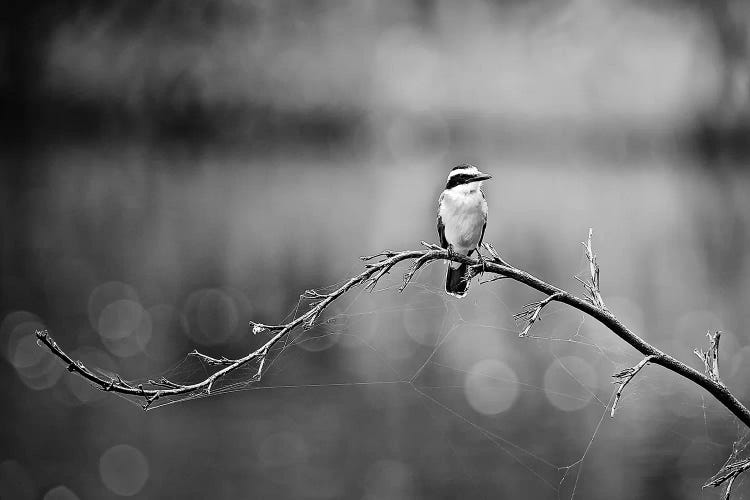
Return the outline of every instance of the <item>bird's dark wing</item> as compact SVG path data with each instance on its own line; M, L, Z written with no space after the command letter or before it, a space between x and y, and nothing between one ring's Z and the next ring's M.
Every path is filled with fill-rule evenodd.
M477 247L480 247L482 244L486 228L487 223L486 222L486 218L482 229L482 233L479 240Z
M480 238L477 245L477 251L479 251L478 248L481 247L483 240L486 228L487 223L487 219L486 212L485 214L482 231ZM480 188L480 192L481 194L483 199L484 199L484 195L483 190L482 192Z
M444 196L444 193L441 193L438 202L437 225L437 229L440 241L441 248L448 248L449 245L445 237L445 226L443 222L442 218L440 214L440 208L441 208Z
M437 228L440 241L441 248L448 248L448 243L445 237L445 226L440 215L438 213L437 220Z

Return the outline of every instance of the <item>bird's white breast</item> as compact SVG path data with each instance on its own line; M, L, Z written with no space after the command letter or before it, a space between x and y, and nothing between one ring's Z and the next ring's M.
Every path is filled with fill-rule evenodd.
M439 209L439 213L443 221L445 238L453 246L454 251L466 254L477 246L481 237L487 214L487 204L478 186L466 185L451 189L444 192Z

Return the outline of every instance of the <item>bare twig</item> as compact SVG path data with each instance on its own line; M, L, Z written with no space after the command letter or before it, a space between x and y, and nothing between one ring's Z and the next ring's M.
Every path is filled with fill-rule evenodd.
M582 283L584 287L590 295L589 300L595 305L601 309L606 310L602 296L600 292L600 270L597 261L597 256L593 253L592 241L593 231L590 227L588 234L587 242L580 242L584 247L586 256L589 263L590 277L590 282L586 282L580 278L576 276L577 280Z
M479 283L481 284L485 284L490 283L495 281L499 281L505 279L511 279L507 276L494 276L496 277L489 279L481 281L483 280L480 280Z
M519 337L526 337L534 323L541 320L540 314L543 307L552 301L557 299L562 295L558 292L557 292L550 295L545 299L527 304L523 307L522 311L514 315L514 319L519 320L526 320L527 324L523 331L519 333Z
M399 288L399 292L402 292L411 281L415 273L424 265L429 261L429 254L427 254L417 259L404 275L402 284Z
M442 247L436 244L431 243L423 241L420 241L420 244L428 249L433 250L442 251L443 249Z
M498 252L492 244L486 242L482 244L492 257L493 261L503 266L508 267L513 267L508 263L502 259Z
M617 390L613 403L610 416L614 417L617 405L620 400L623 391L626 386L645 365L654 360L656 356L652 355L648 355L635 366L625 369L613 375L613 378L618 379L612 383L618 383L620 384Z
M163 377L158 381L156 381L149 379L148 383L154 386L158 386L170 388L176 388L181 387L180 384L177 384L170 381Z
M188 355L196 357L200 359L209 365L216 366L229 366L233 364L236 360L232 360L225 357L218 358L214 358L210 356L201 353L196 350L191 351Z
M709 330L706 335L709 341L709 347L707 351L695 349L693 352L704 364L705 373L713 380L717 383L723 385L720 378L719 369L719 344L721 333L721 331L716 331L713 335Z
M750 459L743 459L743 460L730 464L722 468L722 470L709 481L703 485L703 488L710 487L718 487L727 482L726 489L724 493L724 500L729 500L733 483L738 476L750 468Z
M367 256L362 256L361 255L360 260L365 261L367 261L382 257L383 258L388 258L392 257L398 253L391 250L385 250L381 252L373 255Z

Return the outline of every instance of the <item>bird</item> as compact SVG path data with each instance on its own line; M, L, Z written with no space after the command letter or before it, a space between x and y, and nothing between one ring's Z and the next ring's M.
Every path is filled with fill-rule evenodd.
M487 203L481 188L482 182L493 177L482 172L475 166L468 164L460 164L450 170L445 188L441 194L438 202L437 229L440 240L440 246L448 250L449 254L454 253L469 256L476 250L481 260L479 249L485 233L488 211ZM446 294L460 298L465 296L469 286L468 264L449 261L448 266L445 287Z

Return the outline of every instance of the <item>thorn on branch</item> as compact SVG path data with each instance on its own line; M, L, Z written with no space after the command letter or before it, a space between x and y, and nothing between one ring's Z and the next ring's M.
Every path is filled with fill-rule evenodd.
M551 301L556 300L564 294L558 292L550 295L546 298L540 301L533 302L525 305L521 312L514 314L514 319L517 321L523 320L528 322L523 331L519 333L519 337L526 337L528 334L534 323L541 320L540 314L543 307L550 303Z
M197 357L208 364L214 366L227 366L232 364L236 362L223 356L220 358L214 358L201 353L196 350L194 350L188 354Z
M647 356L636 365L632 367L623 370L613 375L613 378L617 379L613 383L620 384L617 390L611 410L610 416L613 418L619 401L620 401L623 391L626 386L645 365L657 358L656 354Z
M750 467L750 459L745 459L726 466L716 475L709 481L703 485L703 488L710 487L716 487L720 486L725 482L727 482L727 486L724 495L724 500L729 500L733 483L736 478Z
M720 378L719 369L719 342L722 331L716 331L713 335L709 330L706 334L709 341L709 347L707 351L695 349L693 352L704 364L704 369L707 376L717 383L723 385Z

